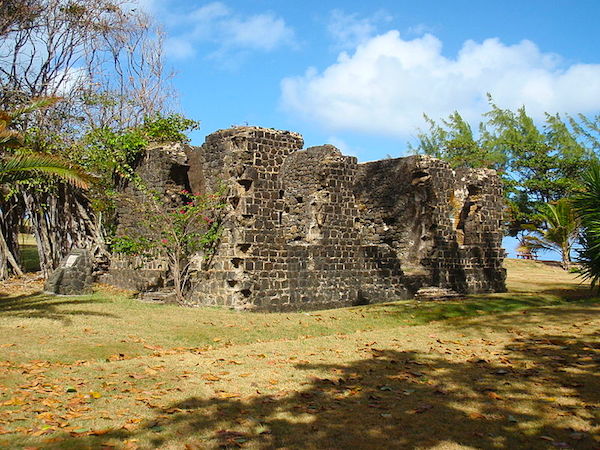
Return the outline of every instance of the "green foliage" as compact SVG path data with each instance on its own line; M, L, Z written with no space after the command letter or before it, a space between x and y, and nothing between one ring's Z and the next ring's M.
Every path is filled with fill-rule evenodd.
M568 115L568 121L576 136L581 139L586 148L591 149L597 153L600 152L600 114L592 118L589 118L582 114L578 114L575 118Z
M453 168L493 168L502 171L506 163L506 159L503 153L492 148L475 139L471 126L465 121L459 113L455 111L446 119L442 119L442 125L438 125L435 121L426 115L424 116L429 128L428 132L419 132L417 136L419 143L416 148L409 145L409 149L415 153L425 154L448 161Z
M23 116L55 104L59 99L55 97L49 97L34 100L11 111L0 111L0 152L9 149L16 149L16 153L9 155L0 155L0 184L11 184L33 180L40 178L57 177L76 186L87 189L92 179L82 168L64 159L48 154L26 152L23 148L26 143L23 134L10 127Z
M516 111L500 108L490 99L490 110L484 115L485 121L480 124L477 138L469 125L457 111L439 125L426 115L429 130L418 134L419 145L412 151L434 156L446 160L454 167L489 167L497 170L503 181L507 204L507 232L512 236L542 227L545 219L540 212L544 205L567 197L582 188L580 174L596 156L593 151L596 147L588 143L598 143L598 118L593 121L579 115L579 122L570 117L565 121L557 114L553 115L547 114L542 127L538 126L522 106Z
M163 248L167 253L174 252L180 252L182 257L188 257L197 252L203 252L207 257L213 253L215 244L221 236L220 222L216 213L227 205L222 201L222 192L215 194L193 194L184 190L180 194L184 204L169 212L169 206L164 204L157 195L153 196L152 203L152 215L150 228L157 232L147 239L154 244Z
M114 232L111 224L116 208L118 186L124 182L132 183L140 189L145 189L141 181L135 174L135 168L137 161L151 142L188 142L185 132L197 128L198 123L179 114L159 115L148 117L143 125L122 130L105 127L93 129L86 134L82 142L74 150L74 157L89 170L98 175L90 196L95 211L103 214L106 219L105 230L109 236ZM110 97L102 96L88 98L88 102L111 102ZM122 242L114 245L121 246Z
M81 155L82 163L91 170L104 175L112 179L115 175L127 179L131 179L133 175L134 165L135 161L148 144L148 140L142 131L138 129L134 129L122 131L116 131L104 126L104 128L94 129L85 136Z
M189 142L185 132L198 128L198 122L186 118L180 114L172 114L167 116L159 115L147 118L142 126L120 130L116 130L109 127L105 127L94 129L87 133L81 146L78 150L80 159L85 166L111 180L116 176L128 180L132 180L134 171L135 162L150 142Z
M144 255L151 250L159 248L168 253L176 247L182 255L189 256L201 251L207 258L213 254L216 242L220 239L221 233L220 222L217 217L217 211L225 207L226 203L222 201L222 193L212 194L193 194L183 190L180 194L183 204L175 209L162 201L160 196L154 193L146 193L148 200L139 205L139 212L147 216L140 225L140 234L112 238L111 247L113 252Z
M132 237L128 236L124 236L120 237L113 237L110 246L112 252L119 253L123 253L133 255L145 255L152 247L152 243L147 239L141 236Z
M177 142L188 143L189 139L185 133L198 129L199 122L186 118L180 114L172 114L165 116L158 114L154 116L146 118L142 130L149 140L155 142Z
M498 148L507 155L509 163L508 169L511 177L516 183L516 189L526 194L528 202L538 210L541 204L556 201L567 196L581 186L579 175L590 160L595 158L594 154L577 141L576 135L558 115L547 115L543 127L539 129L523 107L514 112L501 109L492 103L492 110L486 114L488 120L487 127L492 129L487 144Z
M573 198L573 203L579 216L583 230L581 242L582 248L579 255L578 261L581 265L581 276L585 279L590 280L592 286L597 285L600 278L600 163L594 162L590 166L583 174L583 190Z
M138 186L146 200L137 204L138 212L143 218L135 235L125 236L114 240L113 250L133 254L142 254L157 249L168 258L170 271L178 300L183 303L192 270L192 256L202 254L206 260L213 254L221 236L221 226L220 211L227 205L224 201L224 187L214 194L193 194L185 190L180 192L180 204L174 205L162 196L149 191L142 186Z
M525 245L533 250L544 250L555 251L561 254L563 268L567 270L570 269L571 261L571 250L579 235L579 222L571 202L569 199L562 199L552 204L545 204L540 209L540 215L544 222L544 228L540 230L536 230L533 234L525 237Z

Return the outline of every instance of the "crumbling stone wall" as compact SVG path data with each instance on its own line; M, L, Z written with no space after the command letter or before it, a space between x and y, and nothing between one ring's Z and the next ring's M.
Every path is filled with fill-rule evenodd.
M190 191L190 167L188 153L195 153L189 146L181 144L165 144L151 146L144 154L136 165L135 172L147 190L162 196L162 203L175 206L180 204L181 200L180 192L185 189ZM147 220L147 215L139 206L148 202L148 194L137 188L135 182L130 182L121 190L117 210L116 236L126 236L133 230L137 230L141 221Z
M181 144L163 144L150 147L137 163L135 171L145 188L161 196L163 205L176 207L181 204L181 190L192 190L192 182L203 187L203 178L201 153L193 150L189 146ZM167 258L155 252L150 255L133 255L118 253L112 255L108 273L101 276L100 282L113 285L121 288L142 291L159 289L164 286L167 278L168 264ZM135 183L131 182L122 188L119 197L117 210L116 237L144 234L144 222L149 220L147 212L144 208L148 201L148 195L136 187ZM190 174L190 167L194 167L194 173Z
M443 161L425 156L412 156L404 158L392 159L361 164L354 192L361 212L361 222L364 240L388 245L396 255L404 273L409 290L424 286L436 286L451 289L462 293L495 292L505 290L505 272L502 266L504 252L501 247L502 235L502 192L500 181L493 170L483 169L463 169L453 170Z
M157 184L187 188L195 191L214 190L224 183L228 190L227 208L223 225L223 235L216 254L211 259L197 258L190 305L221 305L237 309L275 311L329 308L412 297L420 287L437 286L463 293L503 291L505 276L501 243L502 192L497 176L490 170L452 170L445 162L428 157L416 156L358 164L356 158L342 155L338 149L329 145L303 149L303 138L296 133L252 127L238 127L210 134L202 147L184 149L178 157L162 156ZM164 168L170 165L185 168L187 177L172 177L184 171Z

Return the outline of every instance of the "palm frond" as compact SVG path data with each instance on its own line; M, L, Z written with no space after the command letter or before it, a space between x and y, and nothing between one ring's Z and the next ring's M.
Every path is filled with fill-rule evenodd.
M92 179L83 169L62 159L52 155L38 154L23 154L0 159L0 184L8 183L12 183L38 177L55 176L67 182L83 189L87 189Z
M600 278L600 164L597 162L593 162L582 176L583 183L584 187L583 191L574 197L573 202L582 225L583 229L581 244L582 247L579 253L578 261L581 265L581 277L591 282L592 287L598 285Z
M9 112L9 120L13 120L24 114L28 114L32 112L47 108L55 104L61 100L61 98L56 96L52 97L43 97L32 99L29 103Z
M540 251L538 250L547 251L556 251L560 253L561 249L561 246L552 241L548 240L541 236L533 236L529 235L524 237L523 242L522 249L530 249L534 251Z
M22 135L18 131L14 130L10 130L3 128L0 124L0 148L5 147L11 148L15 148L21 146L24 140Z
M25 114L28 114L51 106L61 100L59 97L42 97L31 100L29 103L11 111L0 111L0 148L7 147L15 148L21 146L24 140L23 134L16 130L10 129L10 127L16 119Z

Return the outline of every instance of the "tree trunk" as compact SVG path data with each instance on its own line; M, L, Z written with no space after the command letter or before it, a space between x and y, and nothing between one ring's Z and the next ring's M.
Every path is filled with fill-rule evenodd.
M22 206L14 197L9 200L0 200L0 280L6 279L13 274L19 276L23 274L20 264L20 255L18 243L18 238L19 228L22 218Z
M2 233L0 233L0 281L8 278L10 274L10 270L12 267L12 271L15 275L19 276L23 275L23 273L16 258L10 249Z
M101 225L93 213L89 201L81 191L69 185L60 184L51 192L23 192L26 209L30 215L38 248L40 260L40 267L46 278L58 266L62 258L73 248L87 248L95 258L97 263L108 257Z
M572 262L570 256L570 250L571 250L569 246L565 247L567 248L563 247L561 254L562 254L562 260L561 265L564 270L568 270L572 267Z

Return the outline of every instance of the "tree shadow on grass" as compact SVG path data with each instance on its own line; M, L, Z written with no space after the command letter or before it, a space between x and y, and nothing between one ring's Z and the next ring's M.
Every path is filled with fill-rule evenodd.
M413 324L423 324L435 321L457 318L470 318L485 315L507 313L526 309L550 306L554 306L600 304L600 298L587 292L583 293L572 290L548 290L538 294L526 293L492 294L472 296L458 301L415 301L373 305L369 305L367 311L383 310L387 314L397 315L399 320Z
M532 335L516 339L505 347L504 358L494 362L466 357L450 360L442 355L383 349L368 345L361 349L364 357L348 364L319 364L299 363L296 367L298 375L307 379L300 390L268 395L257 386L255 395L245 398L191 397L158 410L155 417L134 430L117 430L98 436L70 437L56 445L98 446L110 439L147 439L152 447L167 446L192 442L188 448L312 448L316 449L349 448L357 449L428 448L463 445L472 448L573 448L590 449L599 447L590 432L599 425L600 405L600 344L596 334L574 335ZM326 377L312 378L302 372L316 370L327 372Z
M564 322L572 324L570 332L578 333L580 327L592 318L596 317L600 312L599 306L591 305L581 302L569 304L568 308L552 308L552 307L533 309L523 309L515 312L515 314L477 315L479 316L465 318L465 321L457 320L447 321L442 323L442 327L454 329L458 331L467 326L469 330L476 332L490 330L498 331L502 332L510 329L518 331L521 327L537 325L541 329L549 329L558 324L562 327Z
M567 301L593 301L595 298L598 302L598 292L585 285L581 285L576 287L570 288L562 288L546 289L540 292L546 295L551 295L563 299Z
M48 295L41 292L37 292L32 294L0 298L0 317L42 318L60 321L65 325L71 325L71 317L79 315L105 317L116 318L117 316L113 314L94 311L68 308L70 306L80 306L86 304L96 304L104 301L97 299L91 299L86 296L79 298Z

